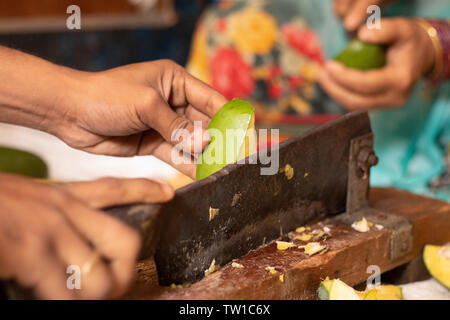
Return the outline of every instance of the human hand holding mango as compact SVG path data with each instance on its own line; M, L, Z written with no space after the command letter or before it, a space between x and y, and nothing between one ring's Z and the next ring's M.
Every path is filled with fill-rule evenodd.
M53 184L36 181L16 175L0 173L0 224L2 228L0 235L0 280L13 280L23 287L32 289L35 296L42 299L96 299L117 297L124 292L132 279L135 271L135 263L140 246L140 238L136 232L118 220L100 211L99 208L138 202L162 202L170 200L174 195L171 188L146 179L117 179L109 178L88 182L81 182L66 184ZM71 274L67 272L69 266L78 266L80 287L70 290L67 286L68 279Z
M41 59L10 49L0 47L0 82L4 84L0 90L0 121L34 128L54 134L72 147L92 153L119 156L153 155L172 165L191 177L195 177L195 163L171 163L171 153L174 145L181 142L171 140L174 131L181 128L193 132L193 121L201 121L205 128L211 118L227 101L222 95L188 73L180 66L170 61L166 60L134 64L116 68L101 72L84 72L55 65ZM204 148L208 142L206 137L200 146ZM186 142L185 146L190 148L194 144ZM202 151L190 149L191 154Z
M433 69L435 58L433 43L424 29L416 21L401 18L395 19L381 19L381 30L373 29L368 29L365 25L358 30L358 38L365 42L379 44L387 46L386 63L383 68L364 71L348 68L335 61L329 61L319 76L319 81L324 90L333 98L349 110L381 108L390 108L402 106L407 100L414 86L419 79L427 74Z

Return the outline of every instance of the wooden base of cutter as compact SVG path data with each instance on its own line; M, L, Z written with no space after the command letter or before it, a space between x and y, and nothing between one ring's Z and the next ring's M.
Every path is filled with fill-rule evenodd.
M340 279L352 286L366 281L370 274L366 273L367 267L371 265L378 265L383 273L412 261L419 261L424 244L443 244L450 241L450 204L445 202L390 188L372 188L370 192L370 207L378 211L407 219L412 227L411 231L412 243L407 253L398 258L392 257L392 232L387 227L380 230L373 228L368 232L362 233L353 230L342 215L332 217L315 224L310 225L312 229L325 225L333 225L330 238L324 242L329 249L326 253L309 257L299 249L292 249L284 251L277 251L275 242L251 251L237 261L245 268L234 268L229 263L216 272L193 284L179 288L159 287L155 268L152 258L137 263L137 279L128 292L123 298L128 299L315 299L317 288L321 280L327 277ZM419 280L412 270L416 268L405 268L401 276L410 281ZM268 266L274 267L281 273L273 274L264 269ZM284 274L284 283L279 280L279 274Z

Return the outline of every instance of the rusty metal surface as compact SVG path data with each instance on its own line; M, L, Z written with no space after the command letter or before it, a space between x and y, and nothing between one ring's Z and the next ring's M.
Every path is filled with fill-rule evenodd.
M389 213L381 212L370 207L368 201L368 197L370 186L369 182L370 178L370 168L378 163L378 159L373 150L373 134L371 133L353 139L351 142L349 160L349 175L347 197L346 213L339 218L351 224L351 223L364 217L370 221L378 224L390 231L390 237L389 254L390 260L395 260L400 258L408 253L412 250L412 226L409 220L404 217Z
M321 127L316 128L283 142L279 146L280 169L289 164L294 170L294 176L289 180L283 172L265 176L260 174L261 164L233 164L209 177L178 190L174 199L161 207L160 216L163 221L160 241L156 248L155 259L161 284L192 282L202 277L214 259L217 265L222 265L245 254L250 250L278 237L281 233L290 231L294 228L325 214L336 214L344 211L346 204L350 142L354 138L371 133L370 124L367 113L358 112L346 115ZM219 209L219 214L209 222L209 207Z
M369 205L379 212L389 212L376 223L384 223L386 218L391 215L399 216L408 220L413 226L413 250L395 261L390 260L389 253L390 231L386 228L379 230L374 227L367 232L361 233L351 228L352 219L344 223L340 219L347 214L340 214L316 223L308 224L312 230L329 226L331 235L320 242L330 249L323 254L310 256L304 254L303 250L294 248L283 251L277 250L274 243L253 250L237 260L245 268L234 268L230 262L216 272L191 285L175 288L158 286L156 271L153 260L149 259L140 262L137 267L138 279L124 298L129 299L315 299L318 284L326 277L339 278L351 286L368 280L367 266L378 265L381 269L383 282L392 283L398 278L388 278L384 271L390 270L421 256L424 245L429 243L442 244L450 241L450 204L437 200L394 189L380 188L371 188ZM274 267L279 273L274 275L266 270L267 265ZM284 274L284 283L280 282L279 274ZM414 277L407 281L414 281Z
M356 212L368 206L368 198L370 175L370 167L376 164L378 160L373 150L373 134L371 133L352 139L350 147L349 164L349 171L347 193L347 199L346 212L351 213Z
M160 231L162 227L161 224L163 220L159 218L161 205L157 204L137 204L132 206L127 205L114 207L105 209L106 212L112 216L116 217L141 233L142 243L142 248L140 254L141 259L151 256L155 253L156 246L159 240Z

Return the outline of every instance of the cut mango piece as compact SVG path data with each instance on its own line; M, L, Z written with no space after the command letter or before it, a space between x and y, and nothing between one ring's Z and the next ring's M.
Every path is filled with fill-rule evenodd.
M232 262L232 267L235 268L241 268L241 269L245 267L243 265L236 262Z
M282 241L276 241L277 246L277 250L282 250L280 251L286 250L290 248L296 247L296 245L294 243Z
M450 244L443 245L445 246L427 245L425 246L423 254L423 259L426 267L431 275L438 281L447 288L450 289Z
M267 271L268 271L272 274L278 274L278 272L274 267L268 266L264 269Z
M209 221L212 221L215 217L215 216L219 214L220 209L216 208L214 208L210 207L209 210Z
M213 259L208 269L206 270L205 271L205 276L209 275L219 270L220 268L220 266L216 265L215 260L216 259Z
M338 279L332 280L325 280L320 283L318 290L318 298L321 300L361 300L359 296L354 289L346 284L342 281Z
M196 179L200 180L220 170L227 165L236 162L245 158L256 151L256 134L254 128L254 109L250 103L246 101L238 99L235 99L225 104L214 116L211 120L207 129L211 137L210 143L206 148L199 159L197 166Z
M303 226L301 227L296 228L295 232L301 233L305 231L307 229Z
M318 299L323 300L403 300L402 289L399 287L391 285L384 285L373 289L369 289L361 292L354 289L338 279L331 280L327 278L320 283L318 290Z
M325 280L320 283L318 290L318 299L321 300L328 300L331 287L333 283L333 280L331 280L327 277Z
M365 219L365 217L364 216L361 220L353 222L354 223L350 226L354 229L359 232L366 232L370 230L370 229L373 225L374 224L370 222Z
M306 242L310 240L314 236L311 234L300 234L302 235L298 235L294 237L294 239L299 240Z
M365 292L364 300L403 300L402 288L392 285L383 285L376 288L372 289L371 289Z
M300 249L304 249L305 254L307 254L310 256L311 256L320 252L326 249L326 246L322 245L318 242L311 242L307 244L302 246L299 246Z

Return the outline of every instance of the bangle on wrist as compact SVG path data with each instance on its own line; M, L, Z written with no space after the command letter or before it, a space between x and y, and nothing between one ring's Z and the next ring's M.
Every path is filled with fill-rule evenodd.
M433 26L424 19L420 18L416 18L416 22L423 28L430 38L433 44L435 55L433 70L429 74L430 79L434 80L437 79L442 72L443 68L443 48L439 39L437 31Z
M435 53L435 62L433 70L430 77L432 83L436 83L440 81L449 80L450 78L450 20L445 21L435 20L430 19L426 20L421 18L417 18L416 20L421 27L426 31L432 41Z

